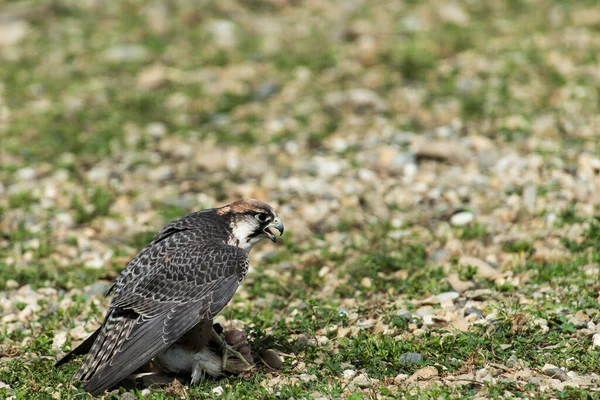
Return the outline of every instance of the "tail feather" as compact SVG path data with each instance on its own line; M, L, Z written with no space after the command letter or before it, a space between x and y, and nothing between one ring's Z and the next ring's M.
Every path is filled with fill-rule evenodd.
M127 334L135 322L135 320L129 312L124 313L116 311L111 311L107 317L102 327L98 330L94 341L82 366L74 375L72 379L77 380L89 380L96 371L102 368L109 361L111 356L121 343L120 342Z
M85 380L89 380L94 373L102 369L111 361L111 357L118 351L131 328L134 324L135 320L120 317L112 321L101 349L95 357L94 364L90 367L90 371L85 375Z

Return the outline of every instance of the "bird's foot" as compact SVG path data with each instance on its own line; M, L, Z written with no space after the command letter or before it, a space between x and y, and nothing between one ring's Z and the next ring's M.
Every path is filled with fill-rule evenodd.
M251 359L249 342L245 338L245 332L238 331L229 331L225 333L220 349L222 352L222 370L228 370L228 361L230 357L234 357L242 363L242 367L248 368L252 367L247 357ZM244 338L240 341L234 343L227 337L238 337L238 333L243 334Z
M245 367L250 368L251 364L247 361L243 354L237 350L242 347L248 345L246 341L245 343L240 343L234 346L226 345L224 346L222 358L222 370L228 370L228 362L230 357L234 357L240 361Z
M247 336L245 332L240 330L233 330L224 332L220 335L215 332L213 339L219 346L219 349L222 353L222 370L232 373L239 373L247 370L251 368L253 363L250 346L247 340Z

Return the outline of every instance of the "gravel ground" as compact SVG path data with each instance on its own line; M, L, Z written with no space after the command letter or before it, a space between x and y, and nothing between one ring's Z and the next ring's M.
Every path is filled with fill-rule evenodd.
M227 329L245 329L260 362L254 375L209 381L193 388L177 381L170 386L129 392L120 398L352 398L587 398L600 396L600 90L600 12L595 1L524 0L491 2L461 1L315 1L271 0L194 2L58 0L52 2L20 1L0 4L0 396L11 398L81 398L83 390L68 380L81 360L56 370L51 364L98 327L110 299L102 297L118 273L163 224L186 213L250 197L266 201L276 209L287 227L282 243L261 245L252 252L252 267L243 286L218 320Z

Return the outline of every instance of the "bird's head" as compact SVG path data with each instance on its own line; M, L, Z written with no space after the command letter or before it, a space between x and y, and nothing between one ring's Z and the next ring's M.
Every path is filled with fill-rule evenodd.
M258 200L250 199L246 199L237 201L217 209L217 214L228 217L232 233L232 237L236 245L248 251L257 243L261 240L267 238L274 242L277 240L273 229L279 230L279 236L283 235L284 229L283 224L276 213L271 206Z

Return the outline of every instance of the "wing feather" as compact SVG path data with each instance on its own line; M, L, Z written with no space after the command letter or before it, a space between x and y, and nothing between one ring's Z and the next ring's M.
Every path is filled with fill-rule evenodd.
M75 379L85 380L87 389L95 395L112 387L180 338L202 320L214 318L230 300L236 291L247 269L248 261L247 253L240 248L220 243L198 240L194 231L180 230L148 246L130 263L135 279L125 277L118 280L111 306L103 325L81 369L74 375Z

